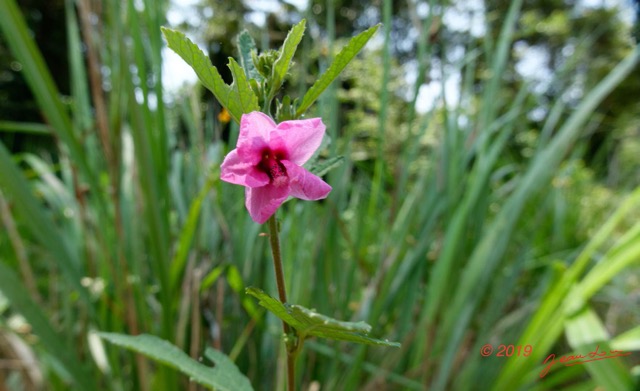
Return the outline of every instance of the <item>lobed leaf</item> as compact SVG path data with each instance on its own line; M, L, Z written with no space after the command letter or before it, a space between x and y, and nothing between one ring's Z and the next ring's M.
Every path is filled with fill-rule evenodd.
M156 361L174 368L187 375L192 380L212 390L223 391L249 391L253 389L247 377L242 374L231 360L221 352L211 349L205 350L205 356L215 364L213 368L194 360L177 347L167 341L152 335L144 334L133 336L115 333L102 332L97 334L102 338L114 344L144 355Z
M253 287L246 288L247 293L259 299L259 304L264 307L296 330L302 339L309 336L313 336L330 339L354 342L364 344L396 347L400 347L399 343L372 338L366 335L371 331L371 326L364 322L346 322L335 319L298 305L284 304L257 288Z
M237 62L230 57L228 65L234 77L234 82L230 85L226 85L216 67L212 65L210 59L204 54L200 48L186 37L182 32L162 27L162 31L167 41L169 47L175 52L189 65L193 68L203 85L212 92L221 105L227 109L233 119L238 123L243 113L247 113L259 110L258 99L251 88L244 72Z
M316 82L312 86L307 92L303 98L297 110L297 117L301 116L322 93L350 62L362 49L380 26L380 23L352 38L349 42L340 52L330 66Z

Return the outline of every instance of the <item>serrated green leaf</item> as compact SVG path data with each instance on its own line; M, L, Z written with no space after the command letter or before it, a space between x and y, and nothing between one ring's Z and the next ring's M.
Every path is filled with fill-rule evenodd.
M341 165L344 160L344 156L337 156L330 158L321 162L317 162L308 170L312 173L318 176L322 176L331 170Z
M350 322L340 321L306 308L302 306L283 303L267 294L263 291L254 287L250 287L246 289L247 293L259 299L259 304L273 313L296 330L301 338L313 336L330 339L354 342L364 344L385 346L400 347L399 343L376 339L367 336L372 327L364 322Z
M303 98L301 103L297 110L297 117L301 116L331 83L342 71L348 64L360 51L366 44L380 26L380 23L352 38L349 42L340 52L330 66L325 72L313 85L307 92Z
M306 20L304 18L290 30L280 50L280 54L274 63L272 71L270 95L272 98L280 88L288 71L291 61L304 34L306 24Z
M242 114L259 110L258 100L250 87L244 72L234 60L230 58L229 67L232 72L234 78L234 82L231 86L226 84L222 78L216 67L212 65L210 60L198 46L191 41L182 33L178 31L162 27L162 31L168 44L168 47L178 54L185 62L193 68L203 85L212 92L221 105L227 109L233 119L239 123Z
M194 360L181 350L167 341L152 335L144 334L134 336L104 332L97 334L102 338L114 344L144 355L156 361L176 369L188 376L192 380L212 390L223 391L249 391L253 389L247 377L242 374L231 360L221 352L210 349L205 350L206 357L214 362L214 367L209 367L199 362Z
M240 63L245 72L248 79L254 79L258 81L262 81L263 79L262 75L258 72L253 61L251 52L256 50L256 46L255 42L247 30L243 30L238 37L238 46L240 54Z
M255 111L259 111L259 105L257 97L253 91L243 70L237 62L233 58L229 58L229 62L228 66L232 73L234 81L232 85L228 101L228 110L240 113L238 120L241 116L241 114L248 113Z
M162 31L168 44L168 47L178 54L186 63L192 67L203 84L208 89L213 93L221 104L229 110L227 103L230 87L222 79L217 69L212 65L210 60L199 47L187 38L182 32L162 27Z

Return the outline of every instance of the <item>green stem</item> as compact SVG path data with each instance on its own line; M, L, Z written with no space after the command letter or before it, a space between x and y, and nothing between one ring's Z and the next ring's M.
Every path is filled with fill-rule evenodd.
M274 267L279 298L282 303L287 303L286 291L283 268L277 224L275 214L269 218L268 222L270 234L269 235L274 264ZM294 391L295 387L295 361L298 350L298 343L294 335L292 335L292 330L288 324L283 321L283 331L285 335L285 343L287 354L287 382L289 391Z

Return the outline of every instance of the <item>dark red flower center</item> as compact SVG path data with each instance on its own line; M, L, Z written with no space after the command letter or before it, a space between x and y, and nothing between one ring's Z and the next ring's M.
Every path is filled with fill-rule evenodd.
M288 177L287 176L286 168L284 166L280 161L284 156L280 153L267 150L268 151L263 152L261 161L259 164L259 168L268 175L271 180L270 184L271 183L277 186L279 186L285 183Z

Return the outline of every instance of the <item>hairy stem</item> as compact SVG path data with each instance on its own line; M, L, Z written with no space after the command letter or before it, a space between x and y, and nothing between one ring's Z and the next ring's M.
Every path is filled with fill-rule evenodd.
M274 267L279 298L282 303L287 303L286 291L280 245L276 219L275 214L268 219L270 241L274 264ZM285 335L285 342L287 354L287 382L289 391L294 391L295 383L295 359L297 355L297 341L290 341L291 333L291 329L287 323L283 321L283 331Z

